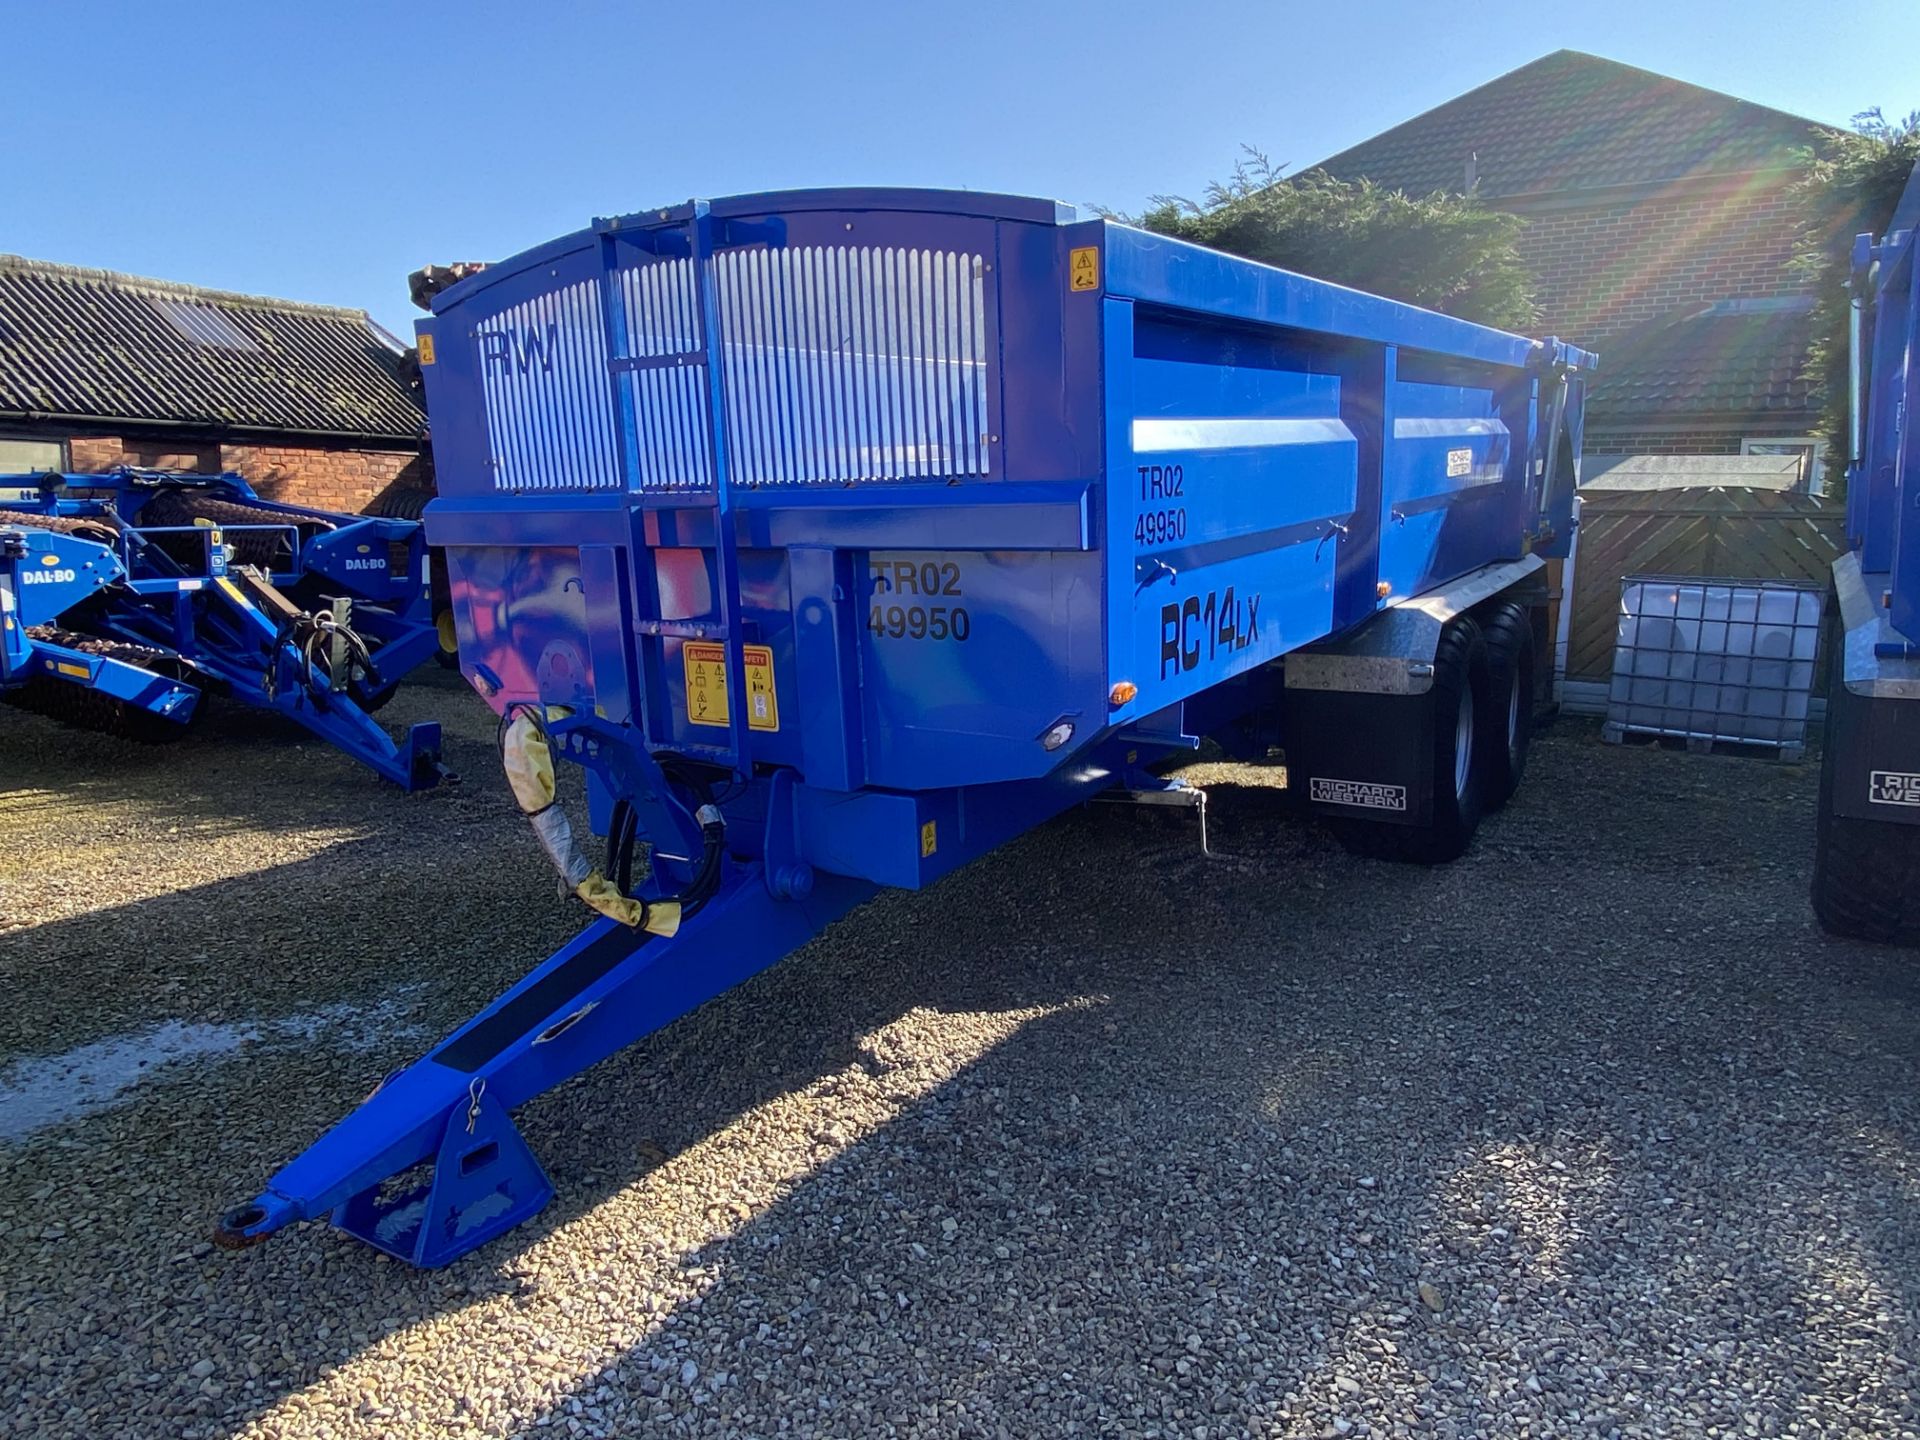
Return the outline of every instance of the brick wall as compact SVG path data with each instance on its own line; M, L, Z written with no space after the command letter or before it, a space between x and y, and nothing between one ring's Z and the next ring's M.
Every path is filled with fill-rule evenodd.
M219 468L219 445L210 443L202 445L187 440L171 439L147 441L117 437L70 437L68 441L70 469L80 472L99 472L123 465L147 468L201 471Z
M1648 320L1698 308L1721 299L1773 297L1804 292L1808 286L1788 272L1795 226L1783 178L1775 176L1740 185L1574 209L1553 209L1531 214L1518 246L1535 275L1542 317L1537 330L1600 348L1610 336Z
M417 452L309 448L262 444L229 444L221 447L221 468L240 472L264 498L340 511L358 512L379 493L404 478L429 487L425 464Z
M1736 455L1740 453L1742 439L1803 439L1808 432L1758 426L1737 432L1648 432L1588 430L1583 438L1582 455L1621 455L1644 454L1673 455Z
M1671 433L1590 432L1583 439L1582 454L1587 456L1648 454L1671 455L1738 455L1742 436L1710 433L1677 434Z
M94 472L122 465L197 471L233 470L245 477L264 498L338 511L358 512L380 492L397 483L431 489L431 465L418 452L291 444L198 442L176 438L145 440L134 437L72 437L68 440L71 469Z

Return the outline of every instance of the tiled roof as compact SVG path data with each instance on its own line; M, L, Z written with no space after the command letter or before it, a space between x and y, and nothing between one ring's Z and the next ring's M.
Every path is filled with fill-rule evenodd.
M1728 301L1632 331L1607 344L1588 405L1588 422L1613 423L1625 418L1654 419L1717 416L1809 418L1817 408L1806 372L1807 353L1812 336L1809 298L1791 297L1782 299Z
M1481 196L1499 197L1657 183L1689 177L1789 168L1796 165L1795 149L1810 145L1823 128L1809 120L1641 69L1571 50L1560 50L1529 63L1321 162L1320 166L1341 179L1367 178L1384 187L1417 195L1466 189L1470 168Z
M186 423L218 430L412 440L424 424L421 406L398 376L401 346L362 311L267 299L0 255L0 420L48 416L121 422Z

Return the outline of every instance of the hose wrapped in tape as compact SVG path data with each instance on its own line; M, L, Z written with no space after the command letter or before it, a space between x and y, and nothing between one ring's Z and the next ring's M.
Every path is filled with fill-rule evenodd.
M678 930L682 907L675 901L646 901L625 895L580 853L564 811L557 805L554 761L544 728L533 711L524 708L516 712L501 736L501 751L507 779L519 808L528 815L535 833L568 889L597 912L626 925L668 937Z

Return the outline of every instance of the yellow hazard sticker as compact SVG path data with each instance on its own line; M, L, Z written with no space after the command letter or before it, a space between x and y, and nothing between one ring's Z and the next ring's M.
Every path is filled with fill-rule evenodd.
M930 820L923 823L920 829L920 853L922 858L932 857L937 851L937 837L936 822Z
M723 645L711 642L688 642L683 648L688 720L694 724L724 727L730 724L730 708L726 685L726 657ZM749 729L776 732L779 728L771 649L763 645L743 646Z
M1099 252L1096 246L1073 248L1070 253L1070 287L1073 292L1098 290L1100 283L1100 271Z
M435 353L434 340L431 334L422 333L417 336L417 346L418 360L421 365L430 365L435 363Z

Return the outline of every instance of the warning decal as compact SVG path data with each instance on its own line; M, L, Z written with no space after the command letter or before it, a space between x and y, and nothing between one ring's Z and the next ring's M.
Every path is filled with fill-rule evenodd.
M695 724L724 727L730 724L730 709L726 685L726 660L723 645L710 642L688 642L683 648L688 721ZM771 648L759 645L743 646L749 729L776 732L779 726Z
M1458 478L1470 475L1473 467L1473 454L1471 448L1448 449L1446 461L1446 473L1449 478Z
M1073 248L1070 253L1070 288L1074 291L1090 291L1099 289L1099 252L1096 246Z

